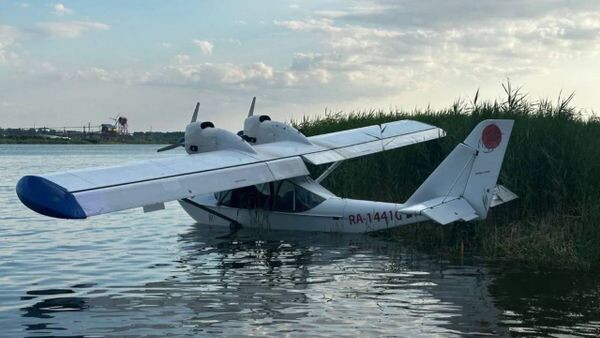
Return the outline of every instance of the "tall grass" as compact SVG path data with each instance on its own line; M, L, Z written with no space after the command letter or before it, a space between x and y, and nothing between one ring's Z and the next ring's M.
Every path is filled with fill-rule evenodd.
M490 258L507 257L542 266L585 268L600 267L600 120L595 116L585 116L572 105L573 95L558 98L556 102L548 100L531 100L519 90L505 84L506 100L478 102L478 92L471 102L457 101L450 108L441 110L389 111L374 110L345 113L330 113L314 119L305 119L294 123L306 136L404 119L418 120L443 128L448 133L445 138L367 157L346 161L325 182L326 186L340 196L385 201L403 202L410 195L457 144L462 141L479 121L491 118L515 119L515 123L499 182L519 195L519 199L492 210L487 220L471 224L458 224L443 227L431 224L409 226L398 230L394 235L421 247L451 251L455 248L470 250ZM324 168L311 168L316 174Z

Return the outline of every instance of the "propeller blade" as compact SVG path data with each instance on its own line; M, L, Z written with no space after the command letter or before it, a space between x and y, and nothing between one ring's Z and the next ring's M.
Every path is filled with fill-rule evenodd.
M256 99L256 97L253 97L251 105L249 110L248 117L249 117L253 116L254 110Z
M201 103L197 102L193 115L191 121L191 123L196 122L198 114L200 104Z
M172 144L161 148L156 151L159 152L170 150L176 148L180 146L180 144Z
M177 143L176 143L169 145L168 145L157 150L157 152L160 152L169 150L174 149L180 146L184 146L184 138L180 138Z

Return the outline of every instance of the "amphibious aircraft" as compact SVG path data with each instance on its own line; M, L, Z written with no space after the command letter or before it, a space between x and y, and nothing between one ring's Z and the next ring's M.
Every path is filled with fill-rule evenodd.
M254 97L242 131L237 134L216 127L209 121L197 122L199 102L181 140L158 151L184 147L187 154L112 167L75 170L22 177L16 187L19 199L29 208L41 214L55 218L78 219L138 207L147 212L164 209L164 202L177 200L188 214L199 223L234 227L258 227L274 229L357 233L376 231L429 220L444 224L453 222L485 219L490 208L518 197L506 188L496 184L513 125L513 120L486 120L479 123L462 143L458 144L416 191L402 204L349 199L336 196L320 184L342 161L443 137L446 133L441 129L418 121L404 120L308 137L290 125L272 120L268 115L254 115ZM311 178L305 163L317 165L331 164L317 179Z

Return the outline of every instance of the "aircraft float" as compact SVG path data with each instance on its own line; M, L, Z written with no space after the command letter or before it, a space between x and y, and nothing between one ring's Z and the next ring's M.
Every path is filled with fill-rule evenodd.
M209 121L197 122L199 102L181 140L158 151L184 147L187 154L112 167L84 169L21 177L15 189L21 202L38 213L55 218L78 219L139 207L148 212L164 209L164 202L177 200L188 214L198 223L221 226L331 232L358 233L377 231L430 220L441 224L485 219L490 208L517 198L516 194L496 184L513 126L513 120L486 120L479 123L462 143L458 144L416 191L402 204L339 198L320 184L342 161L443 137L445 133L442 129L417 121L405 120L307 137L290 125L272 120L268 115L254 115L254 97L242 131L237 134L216 127ZM318 178L312 179L305 163L316 165L331 164Z

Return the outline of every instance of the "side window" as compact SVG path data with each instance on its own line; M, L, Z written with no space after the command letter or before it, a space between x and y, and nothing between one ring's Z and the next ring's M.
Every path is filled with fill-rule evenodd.
M275 182L275 191L273 207L273 211L293 212L295 203L295 185L287 180L282 180L284 181Z
M295 210L293 211L299 212L306 211L311 209L315 207L325 200L324 198L305 189L300 186L295 185Z
M262 184L256 185L257 191L257 206L261 208L266 210L270 209L271 201L271 187L270 183L266 183Z
M284 212L301 212L309 210L317 206L326 199L288 180L279 181L225 191L215 193L215 197L218 205L235 208L250 209L259 208L269 210Z
M249 187L244 187L232 190L231 193L231 201L229 206L236 208L242 208L247 209L256 207L257 190L255 186L247 186Z
M273 211L290 212L300 212L312 209L325 200L324 198L313 193L287 180L276 182L275 189L275 193L273 207Z
M269 184L260 184L262 185L250 186L221 192L214 194L217 200L219 205L235 208L251 209L260 208L268 209L270 202L270 188Z

